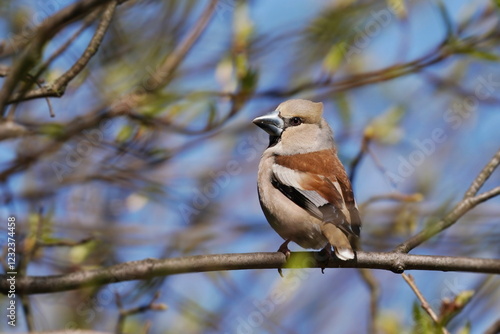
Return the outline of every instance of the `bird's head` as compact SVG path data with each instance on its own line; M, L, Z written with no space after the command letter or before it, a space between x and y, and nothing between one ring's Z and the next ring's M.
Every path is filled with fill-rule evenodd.
M270 146L276 145L279 141L285 141L284 146L290 146L292 143L295 148L295 153L300 153L300 151L312 151L320 149L325 140L331 142L331 130L322 116L323 112L323 104L301 99L293 99L282 103L272 112L266 115L255 118L252 122L264 130L270 135Z

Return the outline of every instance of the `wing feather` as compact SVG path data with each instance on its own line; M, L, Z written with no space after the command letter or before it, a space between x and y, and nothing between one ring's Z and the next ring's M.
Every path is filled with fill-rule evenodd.
M293 202L301 207L317 218L327 222L333 223L345 231L350 234L357 234L351 228L349 223L350 213L346 207L342 192L339 190L341 186L337 181L333 182L325 176L294 170L275 163L272 168L273 174L272 184Z

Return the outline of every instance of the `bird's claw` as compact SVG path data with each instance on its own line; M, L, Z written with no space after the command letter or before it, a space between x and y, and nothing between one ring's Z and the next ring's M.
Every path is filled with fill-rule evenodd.
M277 252L280 252L284 254L287 260L290 258L291 252L288 248L288 244L292 240L288 239L280 246ZM281 277L283 278L282 268L278 268L278 272Z
M327 244L322 250L317 253L316 254L316 258L317 262L321 265L321 271L323 275L325 270L332 256L332 249L330 244Z

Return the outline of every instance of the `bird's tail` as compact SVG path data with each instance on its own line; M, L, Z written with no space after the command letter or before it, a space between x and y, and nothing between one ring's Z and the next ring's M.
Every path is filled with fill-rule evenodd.
M354 259L355 255L352 247L350 243L348 238L344 232L332 223L324 223L321 228L322 232L329 242L334 248L336 256L340 259L345 261Z

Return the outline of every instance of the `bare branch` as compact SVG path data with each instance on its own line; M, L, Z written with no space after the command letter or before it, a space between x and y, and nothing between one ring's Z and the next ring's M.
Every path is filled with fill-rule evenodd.
M465 194L464 199L472 197L476 195L479 190L497 167L499 166L500 162L500 150L498 150L487 165L481 171L471 185Z
M8 103L14 103L22 100L26 100L38 97L62 96L64 93L68 84L72 80L85 68L92 57L96 54L108 28L116 8L119 1L115 0L109 3L105 9L100 22L90 42L82 55L73 65L73 66L51 84L28 92L22 92L15 94L9 99Z
M60 240L47 242L39 241L38 243L40 248L41 247L73 247L85 244L94 240L95 240L94 237L88 237L80 240L75 240L77 241L71 240Z
M104 4L110 0L85 0L76 2L71 5L64 8L52 16L47 18L38 26L32 29L34 37L35 39L37 34L48 35L45 39L48 40L68 24L86 15L96 7ZM21 36L16 36L11 39L12 43L6 43L2 41L0 49L0 57L5 57L18 52L27 46L32 39L32 38Z
M11 69L0 91L0 114L5 115L4 109L8 102L18 83L38 61L41 56L42 49L46 42L51 38L65 26L84 16L98 6L106 4L109 0L105 1L99 0L81 0L63 9L54 15L45 20L40 26L35 29L35 37L30 41L23 41L24 44L14 46L15 49L20 48L24 48L20 56ZM8 53L14 51L4 48L3 53Z
M148 259L123 263L106 268L76 272L63 275L37 277L33 276L22 277L18 276L16 280L16 292L26 294L31 294L66 291L87 286L97 286L105 284L179 274L229 270L258 269L274 269L283 268L286 263L285 254L278 252L271 253L217 254L209 255L202 255L179 258L157 259ZM357 251L357 259L350 261L343 261L332 258L326 268L367 268L387 270L399 273L408 270L454 271L500 274L500 260L460 257L414 255L392 252L388 253L366 252ZM324 268L324 262L314 260L317 252L292 252L289 263L299 264L295 268ZM0 292L7 293L9 286L6 275L0 275Z
M31 332L35 329L33 313L33 309L31 304L29 295L20 295L20 298L23 311L26 325L27 329Z
M499 186L487 191L482 193L474 197L474 198L478 203L478 204L497 196L500 195L500 186Z
M40 67L37 73L33 77L37 78L48 68L53 61L63 54L74 41L91 25L98 15L98 11L95 11L85 19L83 23L79 29L66 41L54 52L51 55Z
M89 61L97 52L111 21L117 5L118 1L114 0L108 4L104 11L100 22L95 32L95 33L80 59L66 72L54 82L53 90L59 92L64 91L68 83L85 68Z
M156 302L160 296L160 292L157 292L149 303L141 306L128 309L124 309L121 301L121 297L116 293L116 299L119 310L119 316L115 330L115 334L119 334L123 333L123 330L125 323L126 318L129 316L145 312L150 310L157 311L162 311L167 309L167 305L160 303L156 303Z
M435 324L439 326L444 334L449 334L449 331L443 326L439 323L439 319L425 298L419 290L414 281L414 279L411 275L407 275L403 273L402 276L403 278L408 284L415 294L419 300L423 309L424 309L431 318Z
M4 121L0 122L0 141L11 138L19 137L27 135L31 133L31 131L24 126L14 122L15 121L9 120Z
M362 159L367 152L371 139L371 137L366 134L366 131L364 135L361 142L361 146L360 150L352 162L350 166L350 171L349 178L351 183L354 183L354 179L356 174L357 169Z
M261 93L260 96L273 97L285 97L292 96L305 91L324 87L329 89L325 91L324 95L329 96L333 93L349 90L353 88L386 81L412 73L416 72L439 62L460 51L455 49L457 44L454 39L450 44L450 40L446 38L432 50L421 57L409 62L390 66L382 69L353 75L341 80L334 82L331 77L319 82L308 82L287 90L269 90ZM462 47L472 47L489 39L498 36L497 32L492 30L490 33L480 37L463 41Z
M421 193L405 194L397 192L382 194L373 196L369 198L364 202L359 205L360 209L364 209L371 204L380 201L390 201L401 202L406 203L419 202L423 200L423 196Z
M156 72L152 75L151 79L155 82L153 85L141 88L148 92L153 91L167 84L171 79L174 72L178 67L192 47L199 38L205 29L215 11L218 0L211 0L207 7L205 9L197 23L182 41L165 60L159 67Z
M378 333L376 323L377 325L377 320L379 312L380 285L374 275L372 270L364 268L360 268L359 271L362 278L369 290L370 294L370 312L371 320L370 318L369 328L368 332L373 334Z
M427 227L423 230L396 247L394 251L399 252L407 253L416 247L454 224L465 214L479 204L491 198L500 194L500 186L484 193L471 197L465 196L463 200L456 204L450 212L440 221ZM466 192L470 194L476 194L479 189L493 171L500 164L500 149L488 163L476 178L470 189Z
M171 79L173 74L205 29L212 16L215 11L218 0L211 0L211 1L194 27L174 50L165 60L151 77L149 81L155 83L151 85L138 87L136 91L121 98L116 105L123 109L124 105L128 111L137 103L137 96L145 92L151 92L167 84ZM74 64L72 68L59 78L52 85L48 85L40 89L35 89L22 94L15 94L6 103L11 103L43 97L61 97L67 84L85 67L89 59L95 54L109 23L106 19L111 19L114 9L111 10L112 3L107 9L108 15L104 14L101 24L82 57ZM112 2L116 5L117 1Z

